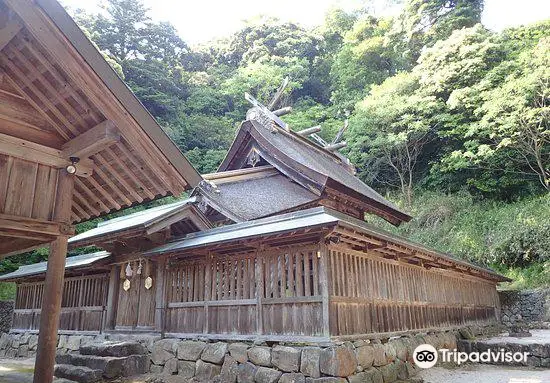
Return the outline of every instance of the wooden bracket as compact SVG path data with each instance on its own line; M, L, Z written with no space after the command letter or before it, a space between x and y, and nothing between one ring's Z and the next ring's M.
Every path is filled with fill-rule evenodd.
M62 147L61 155L65 158L76 157L80 159L86 158L99 152L120 141L120 135L112 121L106 120L64 144Z
M59 150L8 135L0 133L0 154L3 154L23 159L28 161L35 162L57 168L63 168L71 164L69 158L64 158ZM94 162L89 159L83 159L78 163L76 176L87 177L93 173Z

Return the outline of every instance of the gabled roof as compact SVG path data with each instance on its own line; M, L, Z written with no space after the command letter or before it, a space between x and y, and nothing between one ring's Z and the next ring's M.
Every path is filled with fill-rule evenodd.
M351 172L353 168L341 157L322 148L306 138L294 132L286 130L275 125L267 126L255 120L246 120L242 125L228 153L218 171L225 171L238 169L245 166L248 154L254 148L259 151L260 156L280 171L315 194L321 195L326 187L335 189L368 205L371 211L396 225L404 221L408 221L412 218L360 180Z
M91 266L97 262L105 259L109 257L110 253L103 251L68 257L66 258L65 267L66 270L75 269L81 267ZM19 278L42 274L46 272L47 266L47 261L24 266L20 266L16 271L6 274L0 276L0 280L14 280Z
M319 196L293 181L271 166L260 166L258 167L203 175L204 180L192 195L200 195L213 207L225 216L235 222L240 222L281 213L306 205L318 200Z
M337 226L382 242L386 246L373 250L380 252L392 249L399 249L399 252L411 251L407 258L429 259L431 264L437 267L445 268L449 266L459 268L463 272L496 281L509 281L509 279L491 270L455 258L450 255L428 248L422 245L375 227L363 221L325 207L318 207L309 209L221 227L189 234L182 238L150 250L144 255L152 256L186 251L197 248L215 245L219 247L224 244L266 236L275 236L300 230L306 230L310 231L316 228L333 228Z
M72 222L78 222L105 215L123 208L171 194L178 196L184 191L197 185L202 178L136 97L118 76L101 54L56 0L0 0L2 38L0 44L0 85L1 103L9 105L0 114L9 124L0 124L1 140L10 143L11 148L24 145L26 149L7 154L58 169L71 164L70 157L80 158L77 167L78 178L75 183L72 205Z
M189 220L195 224L199 229L211 227L210 223L206 220L194 205L196 198L190 198L181 201L148 209L99 223L96 228L87 231L77 235L69 239L69 244L72 248L101 242L104 238L130 231L138 231L144 234L150 234L160 230L165 227L180 220Z

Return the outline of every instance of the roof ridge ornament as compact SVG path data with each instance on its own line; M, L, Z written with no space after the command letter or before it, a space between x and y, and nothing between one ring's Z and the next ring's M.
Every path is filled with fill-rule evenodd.
M273 128L273 123L282 128L286 131L290 130L289 126L284 121L271 111L264 105L257 100L251 95L245 91L245 99L250 102L254 107L247 112L246 118L250 120L255 120L259 122L264 126L271 128Z

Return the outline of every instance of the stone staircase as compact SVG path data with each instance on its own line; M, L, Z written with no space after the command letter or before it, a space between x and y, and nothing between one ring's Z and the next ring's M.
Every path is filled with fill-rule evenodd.
M137 342L105 342L101 343L89 344L80 346L78 353L74 353L60 354L56 355L56 364L54 374L57 377L80 383L89 383L109 381L118 378L147 373L149 368L149 359L146 348Z

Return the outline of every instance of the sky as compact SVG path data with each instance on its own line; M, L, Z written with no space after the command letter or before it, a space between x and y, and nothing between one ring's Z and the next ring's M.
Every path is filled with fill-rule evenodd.
M356 0L215 0L143 0L147 7L151 9L150 14L154 21L167 21L175 26L183 40L192 45L202 43L216 38L225 37L240 29L246 20L259 15L273 16L285 20L297 22L307 27L313 27L322 23L326 12L332 7L337 6L349 10L363 6L373 1ZM489 28L498 31L506 27L522 25L550 18L550 0L485 0L485 9L482 22ZM66 6L84 9L91 12L99 12L102 0L59 0ZM374 11L378 13L396 13L395 9L386 10L382 12L384 0L373 0L375 4Z

